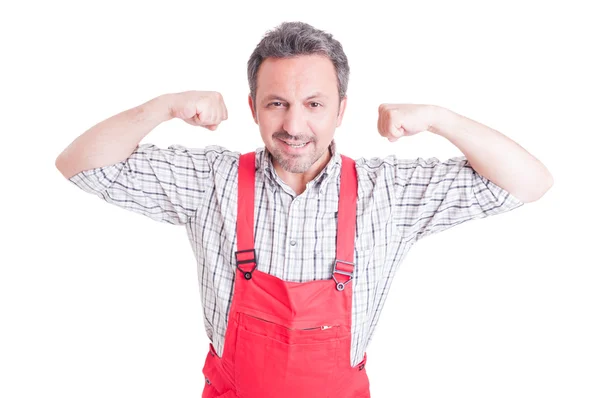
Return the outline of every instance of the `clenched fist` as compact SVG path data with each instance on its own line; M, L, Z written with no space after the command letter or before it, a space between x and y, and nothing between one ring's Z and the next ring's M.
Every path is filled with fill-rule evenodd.
M426 130L430 129L433 122L434 112L434 107L430 105L408 104L380 104L379 109L378 130L381 136L387 138L390 142L394 142L403 136L410 136Z
M214 131L223 120L227 120L227 110L221 94L213 91L187 91L184 92L172 94L170 100L170 112L172 117L179 118L191 125L204 127L210 130Z

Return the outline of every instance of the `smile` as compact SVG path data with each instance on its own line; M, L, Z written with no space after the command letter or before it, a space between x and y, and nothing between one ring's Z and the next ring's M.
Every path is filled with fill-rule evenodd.
M291 147L296 148L300 148L305 146L306 144L307 146L307 141L306 143L298 144L293 144L286 142L285 143Z
M288 146L292 148L302 148L306 146L306 145L310 143L310 141L302 143L294 143L282 140L280 140Z

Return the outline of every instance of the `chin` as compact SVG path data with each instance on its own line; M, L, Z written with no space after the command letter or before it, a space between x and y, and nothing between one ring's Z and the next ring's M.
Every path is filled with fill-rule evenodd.
M286 149L282 148L275 143L269 148L267 148L272 155L274 160L279 164L281 168L287 172L300 174L308 171L318 162L322 159L329 147L322 149L314 147L315 143L313 141L310 145L314 146L308 149L305 153L289 153Z
M287 172L294 173L304 173L312 167L316 161L315 159L306 157L292 157L279 154L275 154L274 157L279 165Z

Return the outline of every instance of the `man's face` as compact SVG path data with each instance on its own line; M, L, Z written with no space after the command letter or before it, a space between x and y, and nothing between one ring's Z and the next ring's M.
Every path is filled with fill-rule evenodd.
M335 130L341 123L346 103L345 97L340 104L337 83L337 76L333 64L328 58L318 55L305 55L297 57L280 59L270 58L263 60L258 72L255 110L250 96L249 101L255 121L259 126L262 139L275 160L284 170L294 173L304 173L314 165L318 168L328 157L328 148L331 143Z

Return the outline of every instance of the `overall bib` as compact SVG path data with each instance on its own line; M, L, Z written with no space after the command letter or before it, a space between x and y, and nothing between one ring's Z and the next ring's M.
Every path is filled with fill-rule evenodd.
M241 155L239 164L236 269L233 296L224 343L223 356L219 357L211 343L203 370L206 382L202 398L302 398L307 397L370 398L368 378L365 371L366 355L361 363L352 368L350 359L351 345L352 284L356 217L357 179L353 160L342 155L341 183L338 213L336 261L332 268L332 278L301 283L285 281L257 270L254 246L254 210L255 152Z

